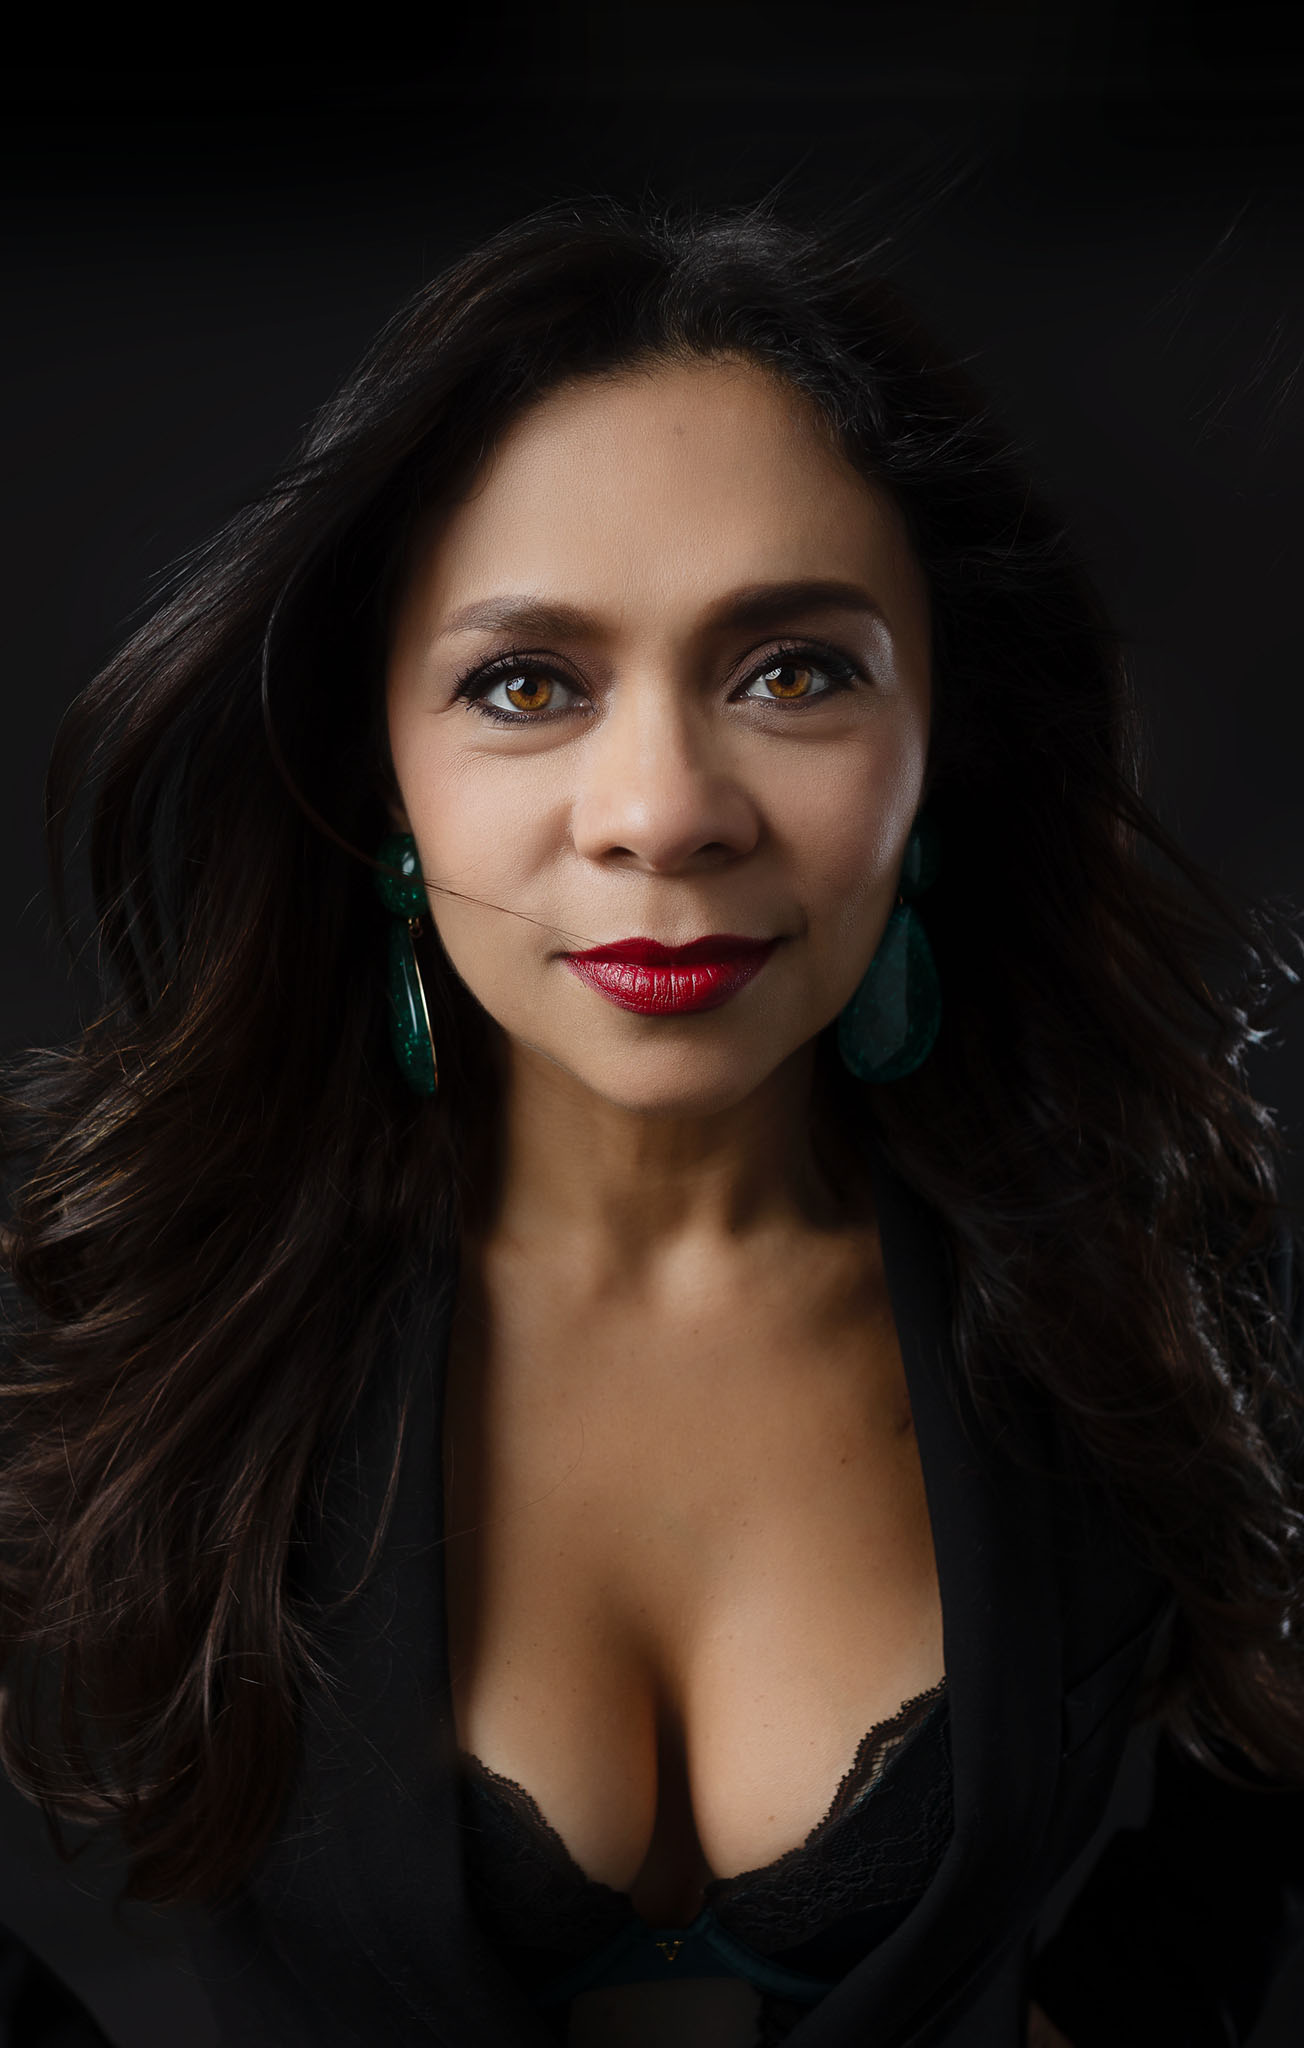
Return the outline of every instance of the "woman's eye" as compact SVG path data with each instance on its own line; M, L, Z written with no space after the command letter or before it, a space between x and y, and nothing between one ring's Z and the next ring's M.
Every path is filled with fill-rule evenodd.
M542 669L518 668L481 682L467 693L478 708L489 715L509 720L550 713L566 708L566 696L578 694L562 678Z
M795 702L833 694L847 685L855 674L850 664L826 657L816 660L808 655L790 655L770 664L752 678L742 696L749 701Z
M535 711L549 708L555 688L553 679L541 674L523 675L508 679L504 678L494 687L502 689L510 708L523 711Z
M479 715L503 723L541 722L569 710L584 694L556 671L517 660L509 666L468 676L455 692L469 701ZM850 686L858 672L850 661L835 656L796 651L772 660L751 678L740 698L745 702L798 703L826 698Z

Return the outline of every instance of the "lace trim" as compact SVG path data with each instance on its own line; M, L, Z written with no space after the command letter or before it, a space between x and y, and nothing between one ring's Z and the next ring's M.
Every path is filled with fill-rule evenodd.
M936 1758L929 1784L906 1807L904 1828L891 1823L861 1844L860 1831L844 1825L889 1784L896 1759L924 1728L946 1691L946 1676L865 1733L824 1814L803 1840L766 1865L706 1881L702 1903L721 1910L721 1923L759 1949L802 1938L812 1924L825 1924L843 1910L921 1892L950 1829L952 1800L947 1757ZM584 1954L636 1916L630 1896L585 1873L528 1790L463 1749L458 1751L471 1810L462 1823L486 1844L469 1861L473 1899L480 1910L509 1925L529 1947Z
M840 1973L833 1954L862 1953L881 1939L927 1888L950 1839L954 1823L949 1723L939 1690L913 1703L908 1725L884 1731L885 1745L867 1745L858 1770L846 1776L833 1808L802 1845L759 1870L705 1886L705 1900L721 1928L762 1955L783 1954L792 1967L826 1977Z
M469 1752L457 1752L462 1767L462 1827L470 1838L465 1864L472 1908L494 1937L539 1953L538 1966L555 1970L562 1961L577 1961L603 1945L628 1924L633 1910L628 1896L587 1875L574 1859L529 1792L514 1781L492 1770Z
M720 1895L724 1889L772 1876L816 1846L844 1818L856 1812L881 1783L898 1754L922 1726L946 1689L945 1675L936 1685L904 1702L896 1714L873 1726L862 1738L851 1766L841 1779L828 1809L799 1845L795 1845L767 1864L726 1877L709 1880L705 1888L707 1900Z

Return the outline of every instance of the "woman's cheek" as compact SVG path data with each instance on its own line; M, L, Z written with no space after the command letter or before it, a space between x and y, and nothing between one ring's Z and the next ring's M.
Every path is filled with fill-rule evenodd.
M841 943L854 945L868 922L884 921L894 895L894 879L919 797L904 776L866 772L824 779L818 801L788 806L783 836L792 849L805 884L802 890L812 925L819 924Z
M531 1001L530 978L540 972L548 954L573 941L553 920L558 911L546 886L549 853L543 836L531 831L529 813L498 795L486 800L482 792L445 789L436 824L433 811L424 829L419 807L412 820L424 877L432 884L431 912L442 943L455 971L492 1015Z

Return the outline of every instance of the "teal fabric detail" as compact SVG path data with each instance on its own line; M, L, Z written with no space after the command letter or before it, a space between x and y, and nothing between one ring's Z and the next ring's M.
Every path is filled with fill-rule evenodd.
M761 1992L814 2004L833 1988L833 1983L790 1971L731 1939L715 1922L710 1908L705 1908L688 1927L649 1927L636 1920L595 1954L535 1992L535 2003L542 2009L553 2008L592 1988L686 1978L746 1978Z

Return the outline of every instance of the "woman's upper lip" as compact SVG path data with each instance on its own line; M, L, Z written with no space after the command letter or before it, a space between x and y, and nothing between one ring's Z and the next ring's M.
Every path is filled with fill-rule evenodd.
M775 939L757 938L725 933L707 935L683 945L670 946L646 937L632 937L599 945L585 951L567 954L567 958L585 960L605 960L646 966L667 965L685 965L734 959L747 956L778 943Z

